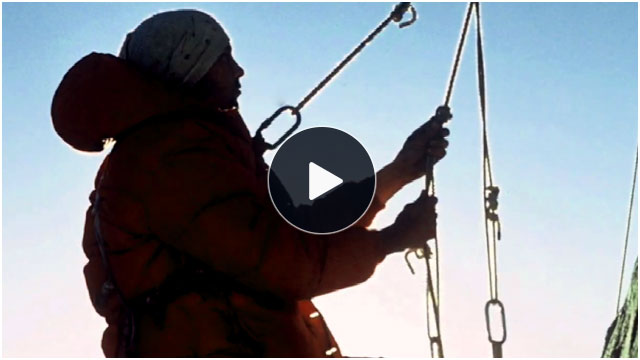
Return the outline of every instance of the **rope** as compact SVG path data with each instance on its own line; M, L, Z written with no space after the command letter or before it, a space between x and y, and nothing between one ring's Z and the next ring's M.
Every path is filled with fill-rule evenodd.
M408 255L414 253L418 259L424 258L426 268L427 328L430 345L431 358L444 357L444 351L442 343L440 320L440 276L439 253L439 242L436 226L432 249L425 240L424 249L410 249L405 255L405 259L412 273L415 273L408 259ZM467 8L457 48L455 54L451 73L446 91L444 105L439 107L436 111L436 114L428 121L437 121L443 124L452 118L448 105L451 97L468 29L472 8L472 3L470 3ZM425 188L430 196L435 196L436 190L434 171L435 159L428 157L426 163ZM433 284L435 277L435 287Z
M445 97L444 104L446 106L448 106L451 96L453 91L454 83L458 70L462 52L467 34L468 26L470 21L470 17L473 5L473 3L469 3L466 13L462 28L454 61Z
M318 93L356 56L383 30L385 29L392 20L397 22L401 20L404 13L408 10L411 5L407 2L398 4L387 18L377 27L355 48L313 89L295 107L295 111L301 111L304 106ZM404 27L402 23L400 26Z
M444 357L444 351L442 343L440 320L440 289L439 240L436 227L435 235L433 241L433 250L432 254L435 267L435 274L436 284L435 289L432 283L432 275L433 271L430 260L431 256L425 256L425 263L427 271L427 326L430 343L431 357ZM468 29L472 7L472 3L468 4L460 35L445 96L444 105L437 109L435 117L441 117L440 121L443 123L451 119L450 111L448 106L453 90L456 77L458 71ZM428 157L426 166L425 187L430 196L435 196L436 192L434 169L435 162L433 158ZM434 318L435 336L431 326L430 318ZM430 250L428 245L425 244L425 249Z
M427 319L427 328L430 344L431 358L439 357L440 358L444 357L444 352L442 342L440 320L440 276L439 253L439 242L436 226L432 249L431 249L425 240L423 253L426 269L426 283L427 311L426 315ZM435 179L433 171L435 162L433 158L428 157L426 166L425 187L430 196L435 196L436 191L435 186ZM436 114L428 121L435 121L443 124L452 118L448 106L441 106L436 110ZM432 283L435 276L435 287ZM433 329L431 325L431 319L433 319ZM435 271L432 266L432 261L435 268ZM411 251L416 252L416 250Z
M416 11L410 2L402 2L397 4L387 18L381 23L355 48L315 87L295 106L286 105L277 110L273 115L265 120L260 126L256 132L255 139L262 143L262 148L272 150L279 146L283 141L295 131L301 122L301 117L300 112L304 106L326 86L329 82L333 80L344 67L350 62L380 33L388 26L391 21L398 22L402 20L404 13L410 9L412 16L410 20L399 24L400 28L408 26L415 22L417 18ZM282 137L272 144L266 143L262 135L262 131L266 129L284 110L288 110L296 117L296 121L292 126Z
M622 261L618 292L616 306L616 313L618 313L620 309L620 302L622 290L625 267L630 229L633 207L636 183L638 163L638 151L637 149L636 154L634 171L630 201L626 229L625 239L624 243Z
M486 103L486 85L481 25L480 4L476 2L475 6L477 38L477 67L480 114L482 125L483 149L483 194L485 225L485 235L486 241L490 299L485 306L485 318L489 341L492 345L493 358L502 358L502 346L506 339L506 331L505 308L498 296L497 248L497 242L501 237L501 230L500 221L497 213L499 188L494 186L491 165L487 126ZM502 334L501 339L495 339L491 329L491 318L489 312L491 306L498 306L500 310Z

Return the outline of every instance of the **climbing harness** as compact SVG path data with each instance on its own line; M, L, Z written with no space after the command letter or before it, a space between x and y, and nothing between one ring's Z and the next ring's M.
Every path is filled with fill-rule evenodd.
M629 207L627 221L625 238L623 250L621 269L617 299L616 306L616 315L620 310L620 302L622 290L625 267L630 229L634 200L635 191L637 174L638 162L638 150L636 150L636 155L635 162L633 179L632 184L632 191L631 191Z
M388 26L391 21L400 22L407 11L411 12L412 17L410 20L400 23L398 27L403 28L412 24L417 20L417 14L415 9L410 2L399 2L394 8L388 17L380 24L353 50L314 88L295 106L289 105L282 106L277 110L259 126L254 137L254 141L259 152L262 153L267 150L272 150L276 148L294 132L299 126L301 122L301 109L315 96L351 61L381 32ZM271 125L273 121L285 111L288 110L295 118L295 122L277 141L272 144L265 141L262 132Z

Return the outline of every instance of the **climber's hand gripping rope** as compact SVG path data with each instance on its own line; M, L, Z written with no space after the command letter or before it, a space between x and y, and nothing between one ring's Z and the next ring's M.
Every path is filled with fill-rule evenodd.
M446 138L450 134L449 129L442 126L452 117L447 106L439 108L435 115L428 121L413 132L406 141L394 161L398 169L398 176L403 177L407 183L427 174L430 170L425 168L426 163L431 164L431 167L446 155L446 149L449 144Z

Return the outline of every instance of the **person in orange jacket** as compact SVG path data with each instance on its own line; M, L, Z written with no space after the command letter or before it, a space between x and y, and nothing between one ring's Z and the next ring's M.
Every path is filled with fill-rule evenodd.
M386 255L420 246L435 235L435 198L423 194L400 213L393 225L380 230L366 229L385 203L403 186L423 175L427 156L440 160L445 154L447 130L439 121L429 121L416 130L407 140L395 159L377 173L377 187L374 202L358 223L342 232L321 236L300 232L280 217L270 201L267 189L267 167L237 110L241 76L245 73L232 56L229 38L215 19L201 11L183 10L155 14L127 35L119 56L92 53L75 64L62 79L51 104L54 129L69 144L80 151L101 152L107 143L115 144L98 171L86 216L83 249L90 262L83 268L92 304L108 325L101 344L107 357L122 356L180 357L192 356L281 357L341 356L337 343L310 299L366 281Z

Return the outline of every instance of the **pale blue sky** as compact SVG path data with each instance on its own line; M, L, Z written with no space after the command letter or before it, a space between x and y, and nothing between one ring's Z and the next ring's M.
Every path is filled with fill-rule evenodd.
M500 213L504 237L499 246L500 293L507 310L508 339L504 350L506 356L599 356L606 330L614 314L620 258L637 138L637 13L637 4L563 3L490 3L483 6L491 149L496 181L501 188ZM3 4L3 232L3 356L101 356L99 345L104 322L92 310L81 273L85 260L80 247L84 215L96 170L104 154L85 156L65 145L54 133L49 116L51 97L64 73L77 60L92 51L116 53L125 34L151 13L176 8L198 8L215 14L232 38L236 58L246 71L240 109L251 132L283 103L296 104L343 56L390 13L392 3L269 4L265 3L145 4ZM419 22L403 30L391 25L342 75L304 109L302 129L319 125L336 127L351 133L365 145L378 169L392 159L409 133L429 117L442 100L465 3L418 3ZM474 36L472 32L451 104L453 115L449 154L437 168L442 275L442 314L445 350L447 356L490 356L482 315L488 291L482 221L480 129L477 108ZM389 257L367 284L322 297L316 301L347 356L424 356L428 354L424 318L424 280L410 275L400 255ZM418 180L396 196L376 221L377 227L389 224L405 203L417 197L423 182ZM629 266L637 255L637 226L633 222Z

